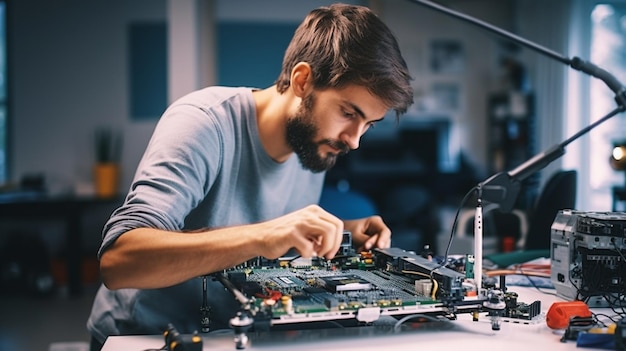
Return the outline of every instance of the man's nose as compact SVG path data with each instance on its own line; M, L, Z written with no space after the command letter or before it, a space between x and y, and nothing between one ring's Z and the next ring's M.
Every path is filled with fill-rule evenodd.
M363 128L359 125L360 126L355 126L343 132L341 139L351 150L356 150L359 146L361 137L364 132Z

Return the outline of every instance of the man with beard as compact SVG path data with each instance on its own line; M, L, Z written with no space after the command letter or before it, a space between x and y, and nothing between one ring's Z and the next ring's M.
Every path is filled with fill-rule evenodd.
M201 329L199 307L202 303L202 276L228 268L259 256L274 260L295 249L302 257L316 256L331 259L339 249L344 229L352 232L354 244L358 250L389 246L391 233L379 216L347 221L342 221L318 206L325 171L332 167L339 156L358 147L361 136L392 109L399 115L405 112L413 98L409 74L395 38L383 22L366 7L339 4L313 10L298 28L285 54L281 72L274 86L265 89L210 87L192 93L176 101L164 112L145 151L126 199L105 224L99 256L103 284L98 291L87 326L93 337L91 349L99 349L109 335L142 334L160 334L172 323L182 334ZM218 282L209 281L208 286L212 329L225 328L239 306Z

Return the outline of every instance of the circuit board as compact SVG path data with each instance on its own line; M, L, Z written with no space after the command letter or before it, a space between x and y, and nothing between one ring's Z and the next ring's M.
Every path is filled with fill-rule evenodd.
M438 265L420 256L398 249L377 249L370 252L354 253L344 252L331 261L320 259L285 258L271 261L260 259L226 271L218 279L239 298L245 310L253 316L256 325L271 326L324 321L342 321L351 320L361 323L372 323L382 316L429 315L445 316L452 319L456 313L468 313L480 310L483 301L470 293L472 289L464 285L465 278L463 274Z

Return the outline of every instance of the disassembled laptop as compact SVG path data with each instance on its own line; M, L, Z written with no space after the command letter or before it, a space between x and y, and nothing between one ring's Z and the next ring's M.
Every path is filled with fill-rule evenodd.
M209 277L203 277L205 303L201 308L203 332L209 331L210 311L206 302L206 281L211 278L219 280L241 304L241 308L231 320L231 326L234 330L236 347L242 350L248 342L247 331L268 331L278 326L303 328L303 323L328 321L333 323L352 322L357 325L367 325L376 321L382 316L401 318L408 316L432 316L453 319L460 313L472 313L476 321L480 312L486 312L491 319L492 329L499 330L501 321L509 319L531 321L541 314L540 302L536 301L529 305L517 302L517 294L493 286L486 289L478 289L473 281L473 258L470 254L465 257L462 267L447 268L431 259L398 248L378 249L357 253L352 247L351 233L345 232L340 251L333 260L319 258L305 259L297 256L271 260L259 258Z

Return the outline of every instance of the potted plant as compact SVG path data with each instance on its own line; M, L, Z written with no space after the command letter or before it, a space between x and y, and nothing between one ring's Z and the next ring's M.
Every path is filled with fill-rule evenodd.
M95 130L94 138L95 144L95 161L94 172L95 192L98 197L112 197L118 194L119 179L120 173L120 162L122 141L121 134L117 131L109 127L100 127Z

